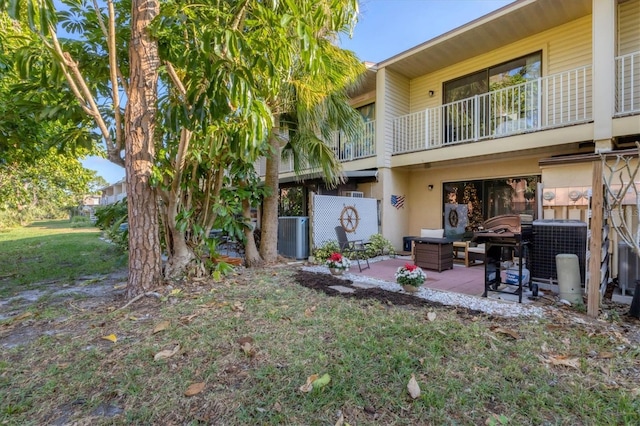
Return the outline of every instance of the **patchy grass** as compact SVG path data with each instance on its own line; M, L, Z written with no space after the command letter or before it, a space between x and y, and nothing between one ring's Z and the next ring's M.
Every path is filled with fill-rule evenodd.
M9 297L23 290L45 290L53 284L59 285L71 283L80 277L98 274L104 274L117 268L126 266L126 257L113 246L99 239L100 231L93 227L74 227L70 220L37 222L27 227L14 228L0 233L0 297Z
M394 306L371 300L328 296L299 285L293 268L273 268L237 274L220 283L197 281L177 291L166 287L162 299L146 298L121 311L125 300L113 299L89 310L69 302L56 320L44 305L31 309L25 318L17 316L0 324L0 339L29 330L38 335L31 343L0 349L0 421L9 424L78 423L85 424L267 424L334 425L341 417L350 424L414 425L419 424L558 424L636 424L640 423L638 322L614 323L591 321L569 310L553 310L548 319L505 319L447 307ZM326 373L332 378L327 386L307 393L300 390L310 375ZM412 400L406 389L412 374L421 388L421 396ZM154 361L154 354L180 346L170 358ZM203 390L190 397L184 396L189 385L203 383ZM111 334L117 337L116 343L102 338Z

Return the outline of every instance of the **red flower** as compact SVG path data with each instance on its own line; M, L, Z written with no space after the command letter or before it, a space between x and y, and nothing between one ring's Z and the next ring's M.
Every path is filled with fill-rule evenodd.
M404 267L406 267L404 268L410 272L414 271L417 267L417 265L413 264L406 263Z
M342 256L341 254L336 252L337 253L332 253L330 257L329 256L329 260L335 262L339 262L342 260Z

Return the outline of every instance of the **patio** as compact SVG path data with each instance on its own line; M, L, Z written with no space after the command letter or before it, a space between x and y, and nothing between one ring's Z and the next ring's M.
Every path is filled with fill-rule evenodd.
M484 267L481 265L470 267L465 267L464 264L454 262L453 269L447 270L440 272L429 270L425 270L427 275L427 279L424 286L431 289L448 291L468 295L481 296L484 290ZM349 273L356 276L360 276L378 279L391 282L395 282L394 275L397 269L407 263L414 263L409 256L399 256L395 258L391 258L370 263L370 267L359 272L356 265L352 265Z

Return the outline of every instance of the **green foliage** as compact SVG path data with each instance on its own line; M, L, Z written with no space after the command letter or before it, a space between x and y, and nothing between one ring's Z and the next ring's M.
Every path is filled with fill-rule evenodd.
M128 216L127 203L127 198L109 205L97 207L95 213L96 219L95 226L104 231L105 236L123 251L128 251L128 229L126 226Z
M56 150L50 149L45 157L38 158L33 164L20 161L0 163L0 211L13 211L13 216L20 224L25 224L32 220L63 217L67 214L69 210L79 205L88 191L88 185L96 172L85 169L77 158L58 154Z
M313 251L313 255L318 263L323 263L330 257L332 253L340 252L339 244L335 241L330 241L325 243L321 246L317 248Z
M378 256L387 255L395 255L396 252L391 242L383 237L381 234L373 234L370 238L366 246L366 253L369 258Z

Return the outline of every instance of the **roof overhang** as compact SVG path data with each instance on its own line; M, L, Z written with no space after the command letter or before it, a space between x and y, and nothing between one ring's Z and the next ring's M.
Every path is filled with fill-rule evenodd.
M392 57L377 64L377 69L386 68L412 79L435 71L528 37L591 14L592 10L592 0L518 0L493 12Z
M358 183L369 182L373 182L377 181L378 171L376 170L359 170L355 171L347 171L343 172L343 175L345 183L350 181ZM323 181L324 178L322 172L310 172L312 173L307 173L296 176L287 176L279 179L280 184L302 183L306 183Z

